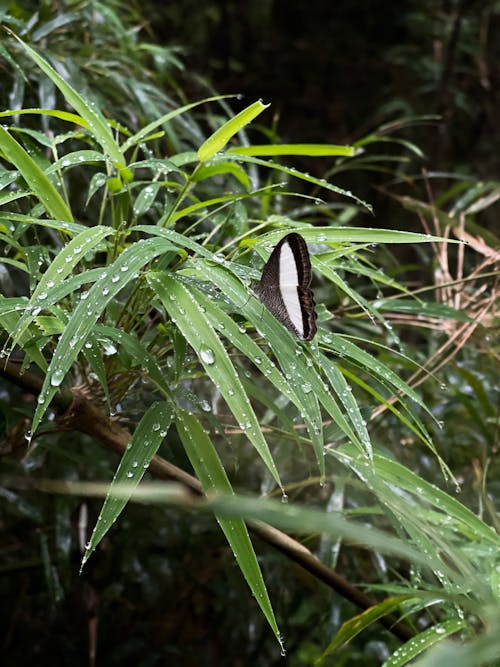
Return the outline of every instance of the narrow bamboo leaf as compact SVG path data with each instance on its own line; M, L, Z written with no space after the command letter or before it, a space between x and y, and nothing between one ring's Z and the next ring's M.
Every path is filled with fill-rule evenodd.
M78 224L78 223L47 219L43 218L38 218L28 215L11 212L0 212L0 221L11 222L17 222L21 224L25 224L36 225L49 228L54 229L70 236L72 236L88 229L85 225Z
M64 26L81 20L81 15L76 13L68 12L62 12L57 14L54 18L40 23L38 27L32 32L31 39L35 42L37 42L48 36L53 32L58 31Z
M440 642L438 646L427 652L419 659L411 663L411 667L497 667L499 654L499 641L497 616L493 615L487 631L479 635L477 639L470 641L457 641L449 640Z
M394 299L388 298L377 300L373 305L379 310L413 314L418 318L420 317L432 319L450 319L458 321L467 322L473 321L465 312L456 309L445 304L427 301L402 299Z
M71 366L76 359L86 340L107 305L114 297L122 289L131 281L136 279L136 274L142 267L160 254L177 249L171 243L164 239L147 239L142 240L127 248L115 261L102 272L101 277L91 288L86 299L79 302L72 315L58 343L45 378L33 419L32 431L36 430L50 402Z
M27 314L33 316L37 311L50 309L50 307L59 302L67 296L74 293L84 285L88 285L92 284L102 276L103 268L87 269L81 273L74 273L61 283L57 285L51 286L50 281L46 294L48 295L39 302L35 304L30 304L27 308ZM85 299L87 295L83 291L78 297Z
M192 178L192 182L199 182L205 179L213 177L222 174L230 174L236 178L241 183L245 189L250 190L251 186L251 181L247 173L237 164L230 162L223 162L213 165L211 164L197 169Z
M348 282L342 279L338 272L317 258L313 256L311 260L314 268L320 271L327 280L338 287L340 291L344 292L351 300L358 304L360 308L372 318L374 317L380 321L383 325L386 324L384 319L380 314L377 309L372 306L369 301L368 301L357 292L351 288Z
M167 229L162 227L149 225L136 225L129 231L137 231L157 237L162 237L169 240L177 246L192 251L196 255L200 255L209 259L214 259L214 255L207 248L193 240L188 236L175 231L171 229Z
M407 396L425 410L428 410L420 395L405 382L388 366L355 344L349 337L338 334L325 334L321 341L325 348L341 358L346 358L351 360L368 371L383 384L390 387L390 390Z
M24 311L28 302L27 298L23 297L6 297L0 294L0 315L5 315L11 313L17 313L18 315Z
M146 139L147 135L161 125L167 123L176 117L200 105L215 101L218 101L230 97L234 97L231 95L222 95L210 97L193 103L185 105L167 113L147 125L126 140L122 147L123 154L132 147L140 143ZM192 153L193 159L189 161L192 161L196 160L196 154Z
M400 608L402 604L408 600L411 596L407 595L405 596L391 597L387 598L378 604L368 609L362 613L351 618L343 624L317 663L324 664L320 662L338 648L350 641L365 629L381 618Z
M428 564L441 582L444 591L455 594L462 589L472 590L478 598L490 595L489 585L478 573L477 562L470 549L470 535L477 538L469 528L457 517L437 509L432 497L427 495L426 488L416 476L413 480L414 488L404 488L404 484L396 477L391 477L384 464L380 465L380 458L374 457L374 466L367 465L351 447L343 446L333 453L341 462L355 472L393 516L397 517L397 524L404 528L415 548L426 555ZM485 544L481 536L478 540L487 553L497 554L499 546L499 538L490 530L489 544ZM406 473L404 467L400 467L399 472L403 478ZM458 508L457 514L462 515L462 508ZM387 465L390 471L390 461ZM476 518L475 525L479 522Z
M187 179L187 175L169 159L148 158L148 159L133 162L129 164L129 168L133 170L138 169L150 169L154 176L161 177L173 172L179 173Z
M87 189L86 206L88 204L94 195L106 185L108 179L107 174L100 172L94 174Z
M239 162L245 162L258 165L284 173L292 177L300 179L319 187L352 199L361 206L372 212L372 206L355 196L352 192L343 189L330 183L325 179L319 179L298 170L292 167L287 167L276 162L264 160L259 158L248 155L244 155L240 153L230 153L227 151L220 156L220 159L233 159Z
M236 153L241 155L260 156L302 155L315 157L326 156L337 156L350 157L354 155L356 150L353 146L320 144L273 144L269 145L257 145L230 147L226 153Z
M8 161L15 165L32 190L34 194L46 209L47 213L57 220L64 220L72 222L73 218L71 211L64 200L42 170L38 165L18 142L14 139L4 127L0 125L0 150Z
M134 201L133 206L133 211L135 215L139 217L148 211L152 206L160 191L164 187L163 183L150 183L140 191Z
M321 414L318 403L320 402L349 439L364 451L365 447L351 428L339 407L319 377L318 371L314 363L314 357L306 346L301 346L292 336L253 295L249 298L248 291L235 276L230 273L229 269L218 264L211 264L199 261L204 268L199 271L199 276L211 281L218 286L222 293L234 303L236 309L244 314L264 335L287 380L292 384L301 404L306 407L306 413L302 413L310 435L321 475L324 475L324 449Z
M4 205L23 198L31 196L32 192L28 190L16 190L18 191L3 193L0 197L0 206L4 206ZM1 155L1 149L0 151L0 157Z
M424 480L407 468L393 460L377 454L374 460L374 468L376 473L389 483L401 488L414 495L418 496L419 500L423 501L440 511L436 517L436 521L440 527L443 521L443 517L447 517L447 524L457 530L468 540L475 540L493 545L496 549L500 549L500 537L494 529L483 521L464 505L438 487Z
M88 128L88 124L82 117L72 113L64 111L38 108L26 108L28 109L10 110L0 112L0 117L10 117L25 114L46 115L63 120L73 124L80 125L81 127Z
M314 243L325 243L329 244L342 243L371 243L391 244L408 243L412 244L417 243L439 242L456 243L461 242L450 239L421 233L363 227L340 227L336 228L324 227L301 227L299 231L306 241ZM261 239L272 243L276 242L284 235L282 231L276 231L268 234Z
M111 130L104 117L94 103L89 101L84 98L66 81L55 71L51 65L32 48L13 33L12 34L23 47L29 55L60 90L66 100L86 122L89 130L115 165L124 165L124 157L119 147L113 137ZM64 218L65 216L55 215L56 218Z
M442 470L445 478L452 479L453 475L444 461L437 451L434 445L431 437L420 418L413 412L409 408L402 396L398 396L398 401L404 409L407 414L396 408L394 404L386 398L370 384L364 382L358 374L353 373L346 368L342 366L342 372L352 383L356 384L373 397L378 404L383 405L391 412L410 430L421 440L423 444L429 448L437 459ZM377 380L383 383L381 379L377 376Z
M215 514L227 517L237 517L247 520L259 520L279 528L287 532L296 532L300 534L325 533L342 537L351 544L356 544L363 548L401 557L414 563L429 566L429 556L419 551L406 540L400 539L387 532L361 522L348 519L339 511L326 511L298 505L284 504L274 500L222 495L209 500L209 506Z
M352 394L351 388L338 368L326 355L320 354L320 361L321 368L332 388L344 406L346 413L354 428L360 440L363 444L365 448L365 452L369 459L373 459L373 450L370 438L366 427L366 423L362 416L357 402Z
M263 374L268 381L272 383L281 394L289 399L298 409L301 415L305 415L304 419L309 430L313 431L315 427L308 417L308 406L302 403L295 390L294 384L284 378L274 362L267 357L259 346L244 332L242 333L233 320L220 308L218 304L191 285L190 289L197 295L197 300L204 309L210 321L214 328L249 359L253 362L257 370ZM255 386L247 387L250 383L244 383L248 394L257 398L264 405L274 412L281 422L287 426L290 433L297 437L294 425L281 410L277 409L275 405L269 408L269 395L263 392L259 395L255 390Z
M25 127L21 127L14 125L9 126L9 131L14 135L20 136L18 135L24 136L23 135L35 140L39 144L47 149L52 149L53 145L53 139L40 131L34 130Z
M390 287L402 293L410 294L409 290L401 283L397 281L392 277L387 275L380 267L374 268L365 264L356 256L360 250L370 247L371 244L342 246L337 250L338 251L314 254L316 258L327 265L331 264L335 266L339 257L349 257L349 263L342 262L342 268L346 271L357 276L365 276L375 283ZM374 305L378 307L378 299Z
M262 331L282 369L287 382L292 388L298 402L294 401L299 408L309 433L321 475L324 476L324 446L321 415L318 400L319 383L317 374L305 349L299 345L289 332L264 308L259 300L253 295L249 298L248 290L241 283L239 279L227 270L212 262L199 261L191 264L197 267L195 273L202 280L209 280L216 284L224 295L230 298L235 305L235 309L240 311Z
M173 409L171 404L164 402L158 402L149 407L138 425L117 469L90 540L86 548L81 564L82 568L94 550L116 520L128 501L134 490L141 480L148 466L168 431L173 417ZM117 496L112 492L120 484L121 493ZM126 494L122 493L125 485L127 490Z
M27 358L26 361L35 363L38 367L44 371L47 371L47 363L42 353L37 344L32 341L32 338L29 332L25 332L21 338L20 343ZM0 328L3 328L7 332L8 336L11 336L19 321L19 308L14 308L0 315Z
M1 169L3 170L0 173L0 190L10 186L16 181L19 175L17 170L10 171Z
M160 368L155 357L149 353L145 346L133 335L110 326L98 324L95 329L96 334L102 334L109 338L122 347L136 365L140 365L150 379L163 393L167 397L171 397L171 392L167 381L165 372Z
M86 164L99 164L105 162L106 158L104 154L94 150L86 149L72 152L65 155L55 162L48 168L46 173L54 173L61 169L65 169L76 166L80 166Z
M204 296L202 292L191 286L190 288L196 296L198 301L204 309L211 323L228 341L242 352L246 357L252 361L257 369L285 396L301 409L305 410L294 391L293 385L286 380L274 363L263 354L261 349L246 333L242 333L231 317L212 300Z
M148 283L162 301L174 322L196 353L207 374L221 393L242 430L256 449L279 486L283 488L278 472L267 443L262 433L259 423L237 373L229 357L225 348L208 319L205 312L192 293L181 283L169 274L150 273L148 277Z
M33 319L47 304L48 292L62 284L65 278L74 271L76 266L85 254L94 248L107 236L114 231L108 227L97 226L86 229L71 240L58 254L41 278L30 299L29 304L20 320L13 338L13 345L17 344L20 338Z
M91 369L97 380L111 411L111 401L107 378L106 368L103 356L103 348L97 335L90 334L83 348L83 353Z
M233 491L224 468L210 439L196 418L184 411L178 410L176 416L176 423L178 432L191 463L207 495L218 493L233 495ZM234 554L240 568L253 594L280 644L281 640L278 627L260 568L244 521L240 519L224 518L215 514L216 518L223 531Z
M208 207L223 203L233 204L235 202L249 197L251 193L243 193L239 194L232 193L213 198L207 200L203 200L179 210L168 217L169 224L172 224L179 220L198 211L206 212Z
M225 123L212 134L198 149L198 159L203 162L211 158L224 147L233 136L269 106L264 104L259 100L250 105Z
M386 137L375 134L364 138L362 140L355 142L355 146L360 148L375 143L387 143L400 145L412 152L420 158L424 158L425 156L421 149L414 143L400 138Z
M397 649L388 660L384 663L382 667L402 667L406 665L418 655L441 641L445 638L459 631L465 627L465 621L457 619L442 622L420 633L416 636Z

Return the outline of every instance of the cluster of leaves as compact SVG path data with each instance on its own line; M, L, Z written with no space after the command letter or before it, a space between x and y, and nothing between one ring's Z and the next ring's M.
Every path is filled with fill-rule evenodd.
M259 519L290 532L312 532L364 546L396 570L401 583L383 577L377 586L393 596L346 624L327 650L334 651L393 608L425 623L427 628L389 658L387 665L403 665L427 647L462 629L470 639L463 664L481 664L498 650L495 628L498 621L497 555L499 542L496 532L455 499L382 453L360 404L367 401L379 405L416 440L424 445L447 476L451 476L429 436L433 415L417 393L391 368L393 355L408 369L412 361L374 341L384 331L399 343L386 314L411 315L468 326L474 318L445 303L406 298L409 291L368 259L375 244L439 243L440 225L433 235L346 226L366 205L328 180L315 178L277 161L288 155L341 156L332 174L371 162L350 147L306 145L249 145L244 128L266 108L260 101L246 107L202 141L191 111L209 102L225 112L225 101L219 98L177 106L136 130L106 119L99 106L36 50L12 37L11 44L40 70L71 110L14 108L2 113L5 118L35 117L68 125L51 137L18 123L0 129L0 219L7 279L0 304L4 359L37 369L40 385L32 422L30 458L56 431L50 413L65 387L83 386L103 408L135 419L134 435L124 454L83 557L85 563L124 508L163 441L181 448L211 501L195 503L196 510L214 512L240 568L276 638L280 639L278 624L244 520ZM312 346L300 345L261 305L249 288L258 275L250 260L250 248L265 258L276 241L290 229L299 230L313 250L312 263L318 279L320 333ZM285 495L297 473L286 451L300 451L307 468L325 484L337 470L336 509L352 502L351 487L358 490L356 506L332 512L235 496L229 481L234 463L226 444L238 443L237 459L252 461L261 489ZM468 188L461 200L463 218L492 200L490 189ZM141 498L192 507L193 500L164 488L145 487ZM309 186L313 195L302 195L300 208L283 204L294 194L293 178ZM329 312L340 304L353 304L352 317L337 325ZM351 287L349 276L363 276L372 286L363 293ZM177 140L174 122L181 118L193 145ZM390 139L388 127L379 136L366 137L357 148ZM422 205L407 198L402 203L425 215ZM168 159L156 152L167 134ZM369 321L364 336L360 337L359 313ZM323 193L339 198L333 206L319 198ZM454 654L456 647L443 644L440 655ZM349 518L353 514L370 517L370 523ZM385 288L392 298L372 298ZM471 617L481 629L474 638Z

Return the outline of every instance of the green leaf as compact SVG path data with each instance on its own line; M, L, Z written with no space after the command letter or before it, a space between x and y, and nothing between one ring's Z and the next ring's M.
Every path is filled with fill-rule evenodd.
M198 106L204 104L214 101L218 101L230 97L234 97L231 95L222 95L210 97L193 103L185 105L167 113L145 126L134 135L128 138L123 145L122 148L123 154L130 148L142 142L157 127L166 123L189 110ZM195 154L193 153L193 159L195 158Z
M463 322L475 321L467 315L464 311L458 310L445 304L428 301L391 298L386 299L378 299L373 305L379 310L413 314L417 317L444 319L450 319Z
M135 216L140 216L147 212L152 206L160 191L165 186L161 183L148 183L139 193L135 199L133 205L133 211Z
M439 242L454 243L461 243L459 241L422 233L364 227L302 227L298 230L307 242L332 244L341 243L382 243L386 244ZM284 236L283 231L274 231L262 237L258 241L276 242ZM323 187L329 187L329 183L322 183Z
M122 152L115 141L111 130L106 120L94 103L89 101L84 98L48 64L46 60L27 44L16 35L12 33L15 38L23 47L30 56L59 89L67 101L78 113L86 122L89 130L111 160L116 166L123 166L125 163ZM64 216L56 215L56 218L64 218Z
M347 358L371 374L392 391L408 396L424 409L427 409L420 395L405 382L391 368L357 345L348 337L344 335L326 333L321 340L322 345L328 350L340 358Z
M238 153L230 153L227 151L215 159L227 160L232 159L239 161L255 164L284 173L292 177L301 179L317 187L322 188L352 199L361 206L372 212L372 206L355 196L352 192L343 189L330 183L324 178L319 179L309 175L294 168L285 166L273 161L268 161L255 157Z
M226 153L236 153L240 155L259 156L303 155L312 157L329 156L339 156L350 157L354 155L356 150L353 146L348 146L321 144L273 144L269 145L260 145L240 146L229 148Z
M197 301L195 292L190 292L185 285L167 273L150 273L147 278L148 283L161 300L176 325L194 350L206 372L221 393L243 432L253 444L279 486L283 488L277 469L259 423L238 375L223 344L213 328L202 305Z
M25 114L46 115L66 121L72 124L80 125L81 127L88 128L88 124L82 117L72 113L58 110L34 108L26 108L28 109L10 110L0 112L0 117L11 117Z
M126 249L116 260L103 271L101 277L92 287L89 291L86 299L79 302L72 315L60 339L53 356L41 391L38 398L38 404L33 418L32 431L35 432L50 402L79 353L99 318L109 302L132 280L136 280L136 273L146 264L160 254L177 249L171 243L164 239L148 239L139 241Z
M500 537L496 531L483 521L464 505L435 485L427 482L407 468L393 460L376 454L374 461L374 469L377 474L388 483L415 495L420 500L439 510L439 514L435 518L438 526L442 525L443 520L446 516L447 524L458 531L469 541L473 540L491 545L500 550Z
M94 150L84 149L68 153L53 163L47 170L48 174L56 172L62 168L67 169L71 167L78 166L76 167L86 164L96 165L105 162L105 156L101 153Z
M166 397L171 397L171 392L164 372L160 367L154 355L150 354L142 342L139 341L133 334L122 331L114 327L98 324L95 329L97 335L101 334L109 338L122 347L122 348L131 359L133 364L141 366L142 370L147 374L149 378Z
M95 527L82 559L82 568L96 547L116 520L143 476L152 459L166 435L170 426L173 416L173 409L171 404L164 402L159 402L150 406L139 423L129 444L121 460L112 482ZM115 490L120 487L120 494L116 496Z
M20 341L24 352L28 360L35 363L38 367L44 371L47 369L47 363L43 355L37 345L32 342L29 332L25 332ZM9 304L7 307L6 312L0 312L0 328L2 328L6 331L8 335L12 335L19 321L19 307L8 307L13 302L9 299Z
M223 163L212 164L198 168L194 174L193 173L192 181L196 183L208 178L223 174L230 174L236 178L246 190L250 190L251 186L251 181L246 171L245 171L237 164L230 162L221 162Z
M206 295L191 285L190 289L197 295L197 299L215 329L246 356L254 364L256 369L265 377L267 381L271 382L282 395L287 397L297 408L305 421L309 432L316 435L321 425L319 414L317 423L312 420L309 413L310 403L302 400L303 393L296 392L296 384L288 381L278 369L275 363L266 356L258 345L250 338L246 332L242 333L231 317L220 308L217 302L205 296ZM272 409L284 422L289 422L283 418L283 414L275 405L269 406L269 396L264 394L261 401L268 409ZM298 431L289 423L291 437L299 439ZM255 390L253 384L251 389ZM322 452L322 441L320 451ZM294 362L296 357L294 352Z
M198 158L200 162L204 162L212 157L224 147L234 135L238 132L269 106L264 104L259 100L250 105L225 123L212 134L198 149Z
M403 602L405 602L411 597L407 594L406 596L390 597L370 608L366 610L362 613L351 618L343 624L321 657L318 661L321 665L323 659L338 648L350 641L365 629L381 618L400 608Z
M17 344L26 329L40 310L46 307L48 292L62 284L65 278L72 273L79 262L86 253L93 249L107 236L114 232L109 227L97 226L86 229L75 237L59 252L41 278L31 297L28 305L19 322L13 337L13 346Z
M279 364L305 412L300 412L306 423L313 446L321 476L325 475L324 460L324 450L321 414L318 403L321 403L351 442L355 443L362 451L366 451L366 447L359 439L352 429L332 396L318 376L318 368L314 363L315 358L308 346L299 344L296 340L261 303L254 294L249 297L248 291L234 275L225 267L199 260L199 264L202 268L196 270L200 278L211 281L218 286L222 293L234 303L235 309L244 314L263 334Z
M28 215L11 212L0 212L0 221L3 220L7 222L16 222L23 224L35 225L54 229L69 236L73 236L89 228L84 225L72 222L58 220L54 220L42 218L38 218Z
M301 411L306 412L306 406L302 404L294 390L293 385L286 380L283 375L269 358L262 353L262 349L248 336L246 332L242 333L231 317L220 308L217 303L208 298L204 298L202 292L191 286L190 288L197 295L197 299L204 309L211 323L228 341L242 352L246 357L252 361L256 369L284 395L298 407Z
M320 358L321 368L328 380L332 388L337 395L344 406L346 413L354 428L358 436L360 441L364 446L366 455L369 459L373 459L373 450L369 434L366 428L366 424L362 416L357 402L352 393L351 387L346 381L344 376L333 361L325 355L321 353Z
M287 532L296 532L300 534L325 533L342 537L351 544L356 544L363 548L401 557L414 563L428 566L431 561L429 555L421 552L406 541L393 536L387 531L383 531L361 522L347 519L340 511L325 511L295 504L278 502L274 500L249 498L238 495L229 496L210 498L209 506L215 513L228 517L238 517L248 520L256 520L265 522Z
M446 637L452 635L465 627L465 621L458 619L441 622L420 633L416 636L397 649L388 660L384 662L383 667L402 667L408 663L423 651L440 642Z
M179 435L192 465L207 495L217 493L226 494L234 494L220 459L210 439L196 418L184 411L178 410L176 414L176 423ZM277 624L258 562L244 520L224 518L215 514L216 518L224 533L229 543L241 570L253 594L280 644L281 640Z
M0 150L8 161L15 165L35 195L43 205L49 215L58 220L64 220L72 222L73 218L71 211L64 200L42 170L38 165L18 142L14 139L4 127L0 125Z

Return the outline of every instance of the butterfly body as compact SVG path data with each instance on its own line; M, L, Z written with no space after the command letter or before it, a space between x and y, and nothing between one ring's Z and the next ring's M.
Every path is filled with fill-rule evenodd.
M313 294L310 288L311 276L311 264L307 246L302 236L296 233L289 233L277 244L263 270L261 280L254 288L261 301L281 323L300 339L306 341L312 340L316 332L316 316Z

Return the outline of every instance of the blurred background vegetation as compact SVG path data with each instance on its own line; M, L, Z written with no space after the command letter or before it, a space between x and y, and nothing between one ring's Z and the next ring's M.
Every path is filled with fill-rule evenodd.
M460 501L498 530L499 474L498 206L499 182L500 1L474 0L334 2L273 0L206 2L45 1L0 4L0 21L36 49L74 88L96 102L107 117L135 131L172 109L217 93L243 95L218 108L203 106L173 120L150 150L165 155L196 149L224 119L260 97L272 107L247 130L252 144L305 142L364 145L365 151L351 160L299 158L294 165L318 177L325 177L374 206L374 217L360 208L338 223L427 233L465 239L469 246L374 246L369 260L413 293L420 289L469 316L469 323L395 309L388 315L393 328L379 330L379 359L415 387L442 427L427 423L439 453L461 485ZM0 387L2 476L6 479L22 479L27 488L1 485L1 541L0 546L1 646L8 665L93 664L92 651L97 647L97 664L172 665L272 665L284 662L275 639L252 596L212 515L131 502L80 575L79 525L91 531L103 501L41 492L28 484L31 478L110 481L117 458L89 436L53 431L27 457L25 436L37 400L23 388L2 377ZM287 650L287 665L311 665L343 623L360 610L278 552L256 539L255 546ZM342 471L319 487L312 455L279 447L280 474L295 484L287 493L294 502L361 513L372 502L369 493ZM8 33L0 32L0 110L29 108L68 109L61 94ZM359 588L396 592L399 578L408 575L383 555L343 545L334 538L312 534L304 543ZM396 416L387 411L369 427L376 451L394 458L425 479L454 494L453 485L444 481L439 461L425 450ZM399 644L381 625L373 624L328 665L380 665ZM225 460L236 488L265 494L267 480L255 455L235 433ZM76 221L93 225L100 215L98 198L86 200L95 172L77 168L70 171L66 187ZM37 131L53 137L69 130L54 117L23 116L22 142L42 159ZM370 335L363 313L339 297L334 322L341 332ZM14 267L0 263L1 292L5 296L29 292L28 278ZM185 470L190 468L178 437L162 444L161 455ZM127 419L134 424L143 390L139 385L121 398ZM370 300L383 297L362 273L348 276L353 288ZM303 209L308 220L337 224L338 200L316 213ZM401 340L405 356L391 355L395 339ZM376 406L366 400L361 407L368 417ZM415 375L410 360L427 370ZM323 302L325 285L318 289L317 302ZM205 187L215 197L221 185Z

